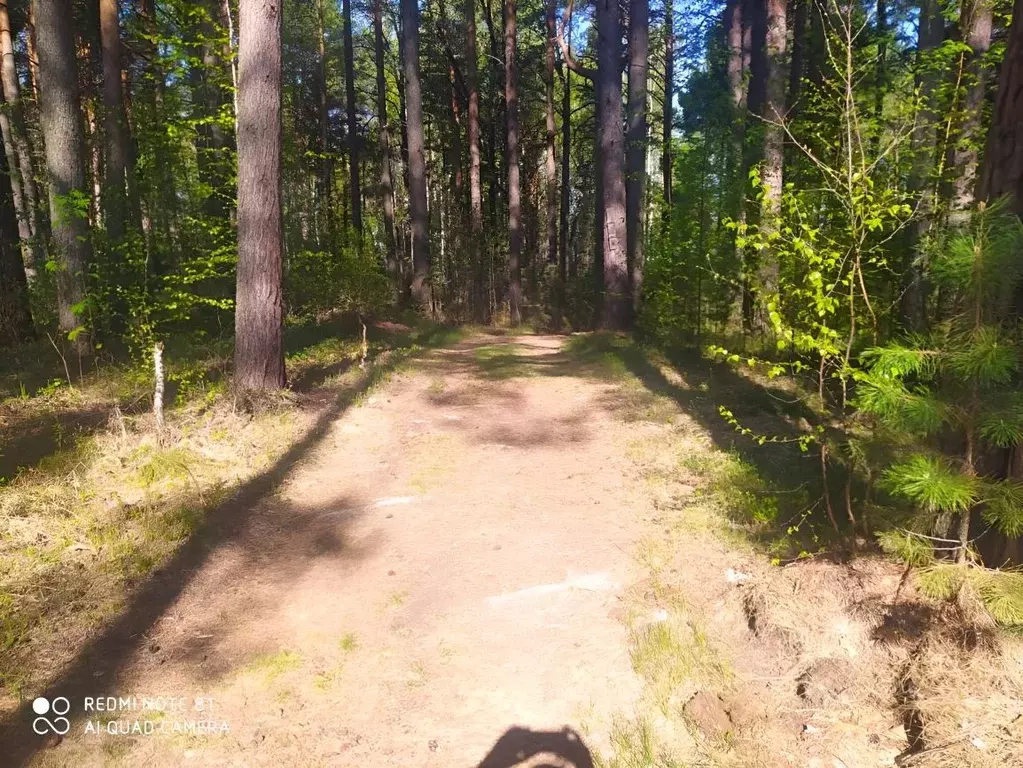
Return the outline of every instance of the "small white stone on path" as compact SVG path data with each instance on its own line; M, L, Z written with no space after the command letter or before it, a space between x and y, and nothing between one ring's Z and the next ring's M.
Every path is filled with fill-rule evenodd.
M748 574L743 573L730 568L728 568L726 572L726 580L730 583L740 583L748 580L752 577Z
M405 496L401 497L391 497L380 499L374 502L374 507L384 507L409 504L416 500L417 497L413 496Z
M507 593L487 598L488 604L495 605L520 598L561 592L573 589L580 589L588 591L609 591L615 589L618 585L610 580L607 573L595 573L567 579L560 583L538 585Z

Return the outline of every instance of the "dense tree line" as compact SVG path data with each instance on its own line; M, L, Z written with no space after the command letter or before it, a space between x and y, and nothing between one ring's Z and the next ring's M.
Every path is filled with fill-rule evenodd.
M1023 410L1012 393L1019 382L1020 256L1016 216L1023 205L1023 22L1019 0L909 0L848 3L835 0L617 1L504 0L327 2L323 0L6 0L0 4L5 172L0 185L0 341L13 345L45 333L86 367L96 355L147 357L154 343L173 334L195 340L235 327L237 386L246 390L284 387L283 325L340 311L371 311L395 303L453 321L529 321L561 328L631 329L664 346L699 344L728 359L806 378L816 394L814 430L799 439L820 454L827 515L839 527L828 490L839 468L849 526L866 526L853 508L871 495L855 478L884 474L889 494L906 496L931 519L905 526L945 542L962 559L980 529L999 530L1010 552L1022 530ZM914 437L919 454L895 448L894 429Z

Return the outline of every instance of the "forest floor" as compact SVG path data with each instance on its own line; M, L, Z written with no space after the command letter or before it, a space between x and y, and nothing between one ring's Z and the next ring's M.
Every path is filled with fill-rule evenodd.
M19 762L48 766L300 765L627 768L705 765L768 766L1005 765L1023 756L1019 648L961 617L963 609L932 604L903 580L901 568L877 556L783 558L798 536L815 537L813 522L784 512L807 504L774 489L772 476L792 481L807 473L808 458L784 451L756 466L731 451L737 436L716 413L724 401L739 418L794 424L800 416L778 408L779 395L705 362L674 366L619 337L518 335L486 330L417 355L360 398L312 402L296 443L282 449L255 481L227 499L130 597L127 605L51 681L46 695L73 701L72 728L64 738L32 736L25 703L2 735ZM85 696L119 696L113 711L81 711ZM159 697L162 711L144 710L145 699Z

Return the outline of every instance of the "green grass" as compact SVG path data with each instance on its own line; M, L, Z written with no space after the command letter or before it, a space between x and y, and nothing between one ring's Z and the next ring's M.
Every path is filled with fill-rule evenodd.
M344 669L344 662L339 662L330 668L322 671L315 675L313 684L316 689L322 691L326 691L332 688L341 680Z
M608 333L593 333L573 336L564 344L564 351L570 358L584 366L588 374L609 380L616 381L630 377L625 355L640 353L631 338Z
M633 720L615 718L612 723L609 736L611 751L609 755L594 755L594 768L683 768L683 763L677 761L659 741L654 729L648 720L641 717Z
M428 681L428 674L424 663L420 661L412 662L409 676L406 680L406 687L413 689L420 688L426 685Z
M481 375L485 378L493 380L503 380L533 376L536 372L531 364L532 360L522 352L524 348L520 345L508 344L483 346L476 349L474 353L475 361Z
M202 461L195 453L185 448L179 447L160 449L149 446L143 446L131 458L140 462L136 471L137 482L144 488L149 488L154 485L165 481L188 480L192 475L192 468Z
M243 673L261 676L266 683L272 682L288 672L297 669L302 666L302 658L298 653L291 650L282 650L277 652L264 654L256 658L243 668Z
M12 398L6 402L0 442L38 430L51 453L0 484L0 646L0 677L9 696L34 688L53 671L46 666L64 637L84 637L129 605L135 589L201 529L210 510L259 471L267 469L300 437L307 421L294 398L281 398L270 407L249 413L239 411L231 398L225 397L230 346L210 339L200 344L167 340L168 395L179 397L167 409L166 445L156 442L147 408L152 385L148 364L136 366L101 361L99 368L74 384L46 385L53 376L20 377L5 374L7 360L0 362L0 397L10 383ZM425 348L456 342L464 333L458 328L410 323L370 331L371 359L379 360L363 373L355 367L343 381L329 377L361 350L361 342L343 322L286 329L289 373L320 366L312 385L354 402L357 396L347 388L358 380L360 392L371 392ZM255 662L272 678L299 659L285 654ZM341 651L353 653L358 642L354 635L343 637ZM80 413L101 415L83 427ZM105 414L116 413L108 425Z
M355 632L348 632L339 641L338 645L341 650L347 653L353 652L359 648L359 640Z

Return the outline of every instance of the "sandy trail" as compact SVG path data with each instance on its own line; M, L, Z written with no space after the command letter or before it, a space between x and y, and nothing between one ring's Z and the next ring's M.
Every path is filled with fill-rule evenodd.
M78 721L63 743L38 755L41 764L114 765L476 766L509 728L517 725L538 731L592 728L584 737L593 751L600 748L613 713L630 711L643 685L632 671L622 616L622 591L638 577L632 555L650 508L624 447L649 425L623 422L614 412L617 384L583 376L563 351L561 337L477 337L423 356L333 423L325 439L253 514L241 534L213 550L106 689L118 695L183 697L183 711L97 713L101 734L86 733ZM113 716L119 723L152 719L162 734L113 736L103 730ZM228 724L229 732L211 736L186 731L196 719ZM493 756L487 765L515 766L521 732L511 733L512 757ZM545 736L552 743L570 759L572 736ZM212 699L204 714L195 713L195 697Z

